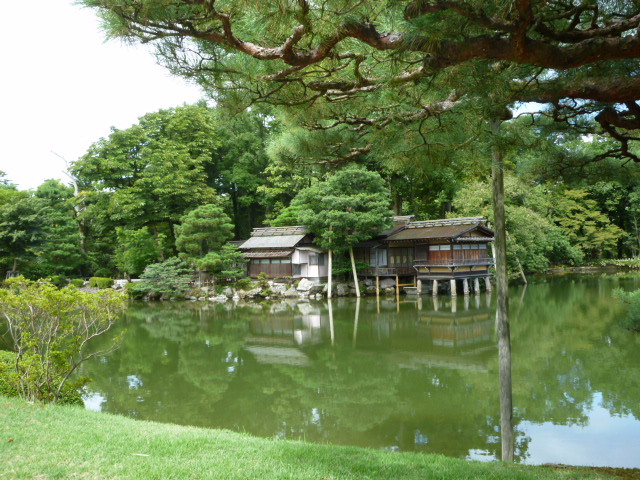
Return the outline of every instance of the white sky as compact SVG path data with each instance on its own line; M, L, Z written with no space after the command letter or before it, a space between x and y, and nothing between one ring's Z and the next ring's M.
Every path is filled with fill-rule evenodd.
M2 70L0 74L0 169L21 189L34 188L50 177L68 180L64 176L65 163L54 152L71 161L81 156L94 141L109 135L111 125L124 130L146 113L197 101L202 95L199 88L169 74L167 70L157 65L153 56L144 46L128 46L116 41L105 42L97 17L93 11L74 5L72 0L3 1L0 25L0 44L2 48Z

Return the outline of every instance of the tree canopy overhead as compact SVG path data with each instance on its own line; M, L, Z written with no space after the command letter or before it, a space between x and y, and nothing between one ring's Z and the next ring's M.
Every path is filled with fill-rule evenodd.
M632 143L639 140L633 131L640 127L640 77L636 74L640 52L640 5L634 1L608 0L512 0L478 0L349 1L343 0L258 2L194 0L84 0L85 5L99 9L110 35L155 44L160 60L176 73L193 78L223 96L288 105L315 104L319 121L306 118L314 128L347 127L361 131L397 123L419 124L416 137L425 137L421 123L464 105L486 110L486 105L504 105L516 102L540 102L548 105L543 116L586 133L603 133L613 140L596 153L596 158L612 157L640 161ZM345 110L340 104L344 99L369 97L371 102L360 109ZM343 154L357 155L375 146L369 142Z

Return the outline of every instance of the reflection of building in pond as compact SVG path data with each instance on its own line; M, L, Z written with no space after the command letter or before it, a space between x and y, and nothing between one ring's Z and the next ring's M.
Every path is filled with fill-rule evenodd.
M373 355L385 358L402 368L417 369L432 367L486 371L487 359L495 349L494 328L490 307L473 306L453 311L449 305L447 311L418 310L416 306L407 308L400 317L395 311L376 313L362 310L362 320L355 322L350 318L340 318L336 332L331 332L331 324L326 304L315 304L301 303L287 314L272 315L252 320L250 337L246 338L245 349L253 354L259 363L308 365L311 361L306 350L310 346L326 343L335 336L338 344L349 340L356 349L356 355Z
M474 345L491 343L494 336L495 323L492 319L488 309L485 311L468 311L459 313L431 312L422 313L420 321L425 324L430 331L430 335L434 345L457 347L463 347Z
M323 325L321 308L307 303L300 303L294 306L296 313L276 314L251 320L251 336L246 339L245 349L253 354L259 363L277 364L308 365L309 360L306 354L297 347L322 343L322 329L328 329L328 325Z

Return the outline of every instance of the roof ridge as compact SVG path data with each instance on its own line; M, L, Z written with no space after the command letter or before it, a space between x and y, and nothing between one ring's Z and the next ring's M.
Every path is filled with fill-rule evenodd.
M294 235L307 234L307 227L302 225L298 225L296 226L270 227L258 227L253 229L251 235L252 237L263 236L273 236Z
M458 217L460 218L441 219L433 220L417 221L413 221L407 224L406 228L420 228L440 226L467 225L481 224L485 227L484 222L486 222L486 217Z

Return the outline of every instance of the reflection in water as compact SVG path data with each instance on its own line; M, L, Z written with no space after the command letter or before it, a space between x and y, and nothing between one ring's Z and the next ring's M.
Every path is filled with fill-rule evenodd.
M427 296L408 298L334 299L330 302L289 302L246 305L189 304L133 304L119 328L128 328L122 348L85 366L83 372L94 379L88 399L103 410L144 419L245 431L256 435L446 454L450 456L501 459L499 362L491 296L479 295L467 299ZM618 306L610 301L609 290L617 285L640 288L640 280L596 279L573 277L530 284L525 297L515 290L512 326L515 459L535 463L558 460L544 457L545 425L578 433L591 423L591 411L605 412L627 423L626 448L640 441L640 361L638 338L613 326ZM606 434L602 432L602 459L592 458L593 463L607 464ZM626 466L639 466L640 461L630 452Z

